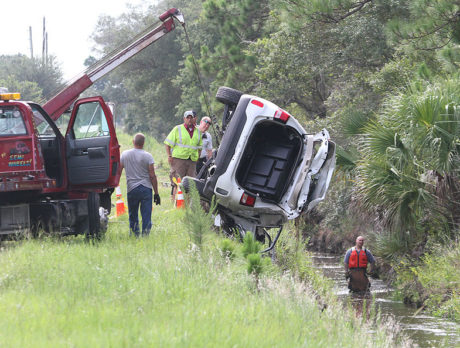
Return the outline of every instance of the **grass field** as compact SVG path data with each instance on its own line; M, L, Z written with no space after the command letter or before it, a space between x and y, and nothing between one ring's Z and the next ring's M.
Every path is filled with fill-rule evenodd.
M327 301L327 308L317 302L319 290L307 279L301 282L292 272L281 272L277 266L265 262L265 267L258 280L247 272L247 261L242 255L241 244L235 243L235 257L231 260L222 256L220 248L223 238L209 229L201 246L194 245L183 221L185 212L174 208L169 199L169 188L161 187L162 205L154 207L152 220L154 225L150 237L137 239L129 236L127 214L118 218L112 217L105 239L97 243L88 243L83 236L20 241L4 244L0 253L0 347L355 347L364 341L366 346L379 347L403 346L405 342L396 342L393 329L377 320L365 320L338 305L331 294L322 295L322 302Z

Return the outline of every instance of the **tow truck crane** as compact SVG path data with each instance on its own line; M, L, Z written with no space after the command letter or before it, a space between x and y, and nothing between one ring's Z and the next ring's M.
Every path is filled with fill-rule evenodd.
M88 69L42 106L36 103L20 101L20 93L7 93L0 89L0 239L7 239L28 231L34 236L40 231L56 232L62 235L83 234L93 238L100 238L106 229L107 214L111 211L111 195L120 180L120 146L117 139L111 111L101 96L77 100L79 95L99 79L142 50L158 40L175 28L175 20L185 26L183 15L179 10L172 8L159 16L161 24L148 29L139 37L126 44L123 48L109 55ZM73 103L73 107L65 135L61 133L55 122Z

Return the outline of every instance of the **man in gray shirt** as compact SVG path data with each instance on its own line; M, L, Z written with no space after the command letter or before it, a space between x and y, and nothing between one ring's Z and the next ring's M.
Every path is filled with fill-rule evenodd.
M134 233L137 238L139 235L139 222L138 213L140 208L142 219L142 235L148 235L152 226L151 222L152 202L152 187L154 192L154 201L156 205L160 204L160 197L158 193L158 187L157 180L154 168L154 160L151 154L143 150L145 140L145 136L141 133L137 133L134 137L133 142L134 148L123 152L121 156L121 170L125 169L127 184L127 191L130 231Z

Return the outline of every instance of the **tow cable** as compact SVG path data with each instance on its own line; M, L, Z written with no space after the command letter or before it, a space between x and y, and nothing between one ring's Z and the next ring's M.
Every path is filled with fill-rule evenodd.
M211 119L216 118L212 116L210 104L208 98L208 96L205 90L201 77L201 75L199 67L193 54L192 48L188 33L184 22L182 25L184 29L186 40L189 48L189 52L192 57L193 63L195 68L195 72L199 81L200 86L204 100L205 102L208 115ZM220 145L219 142L219 137L213 122L212 121L211 126L212 126L216 141L218 147Z

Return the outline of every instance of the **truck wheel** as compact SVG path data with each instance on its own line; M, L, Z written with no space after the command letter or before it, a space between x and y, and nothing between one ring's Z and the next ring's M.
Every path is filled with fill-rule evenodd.
M90 192L87 199L88 205L88 221L89 229L87 232L87 238L99 240L102 239L104 231L101 227L100 216L99 214L100 200L99 194L94 192Z
M235 89L234 89L227 87L220 87L217 92L216 95L216 99L222 103L228 105L236 106L239 102L240 98L244 93Z
M100 206L107 210L109 215L111 212L111 197L113 190L113 188L111 191L107 191L99 195L100 197Z
M33 220L30 227L30 230L32 238L40 238L44 236L49 234L50 230L50 227L46 219L42 217L38 217L38 218Z

